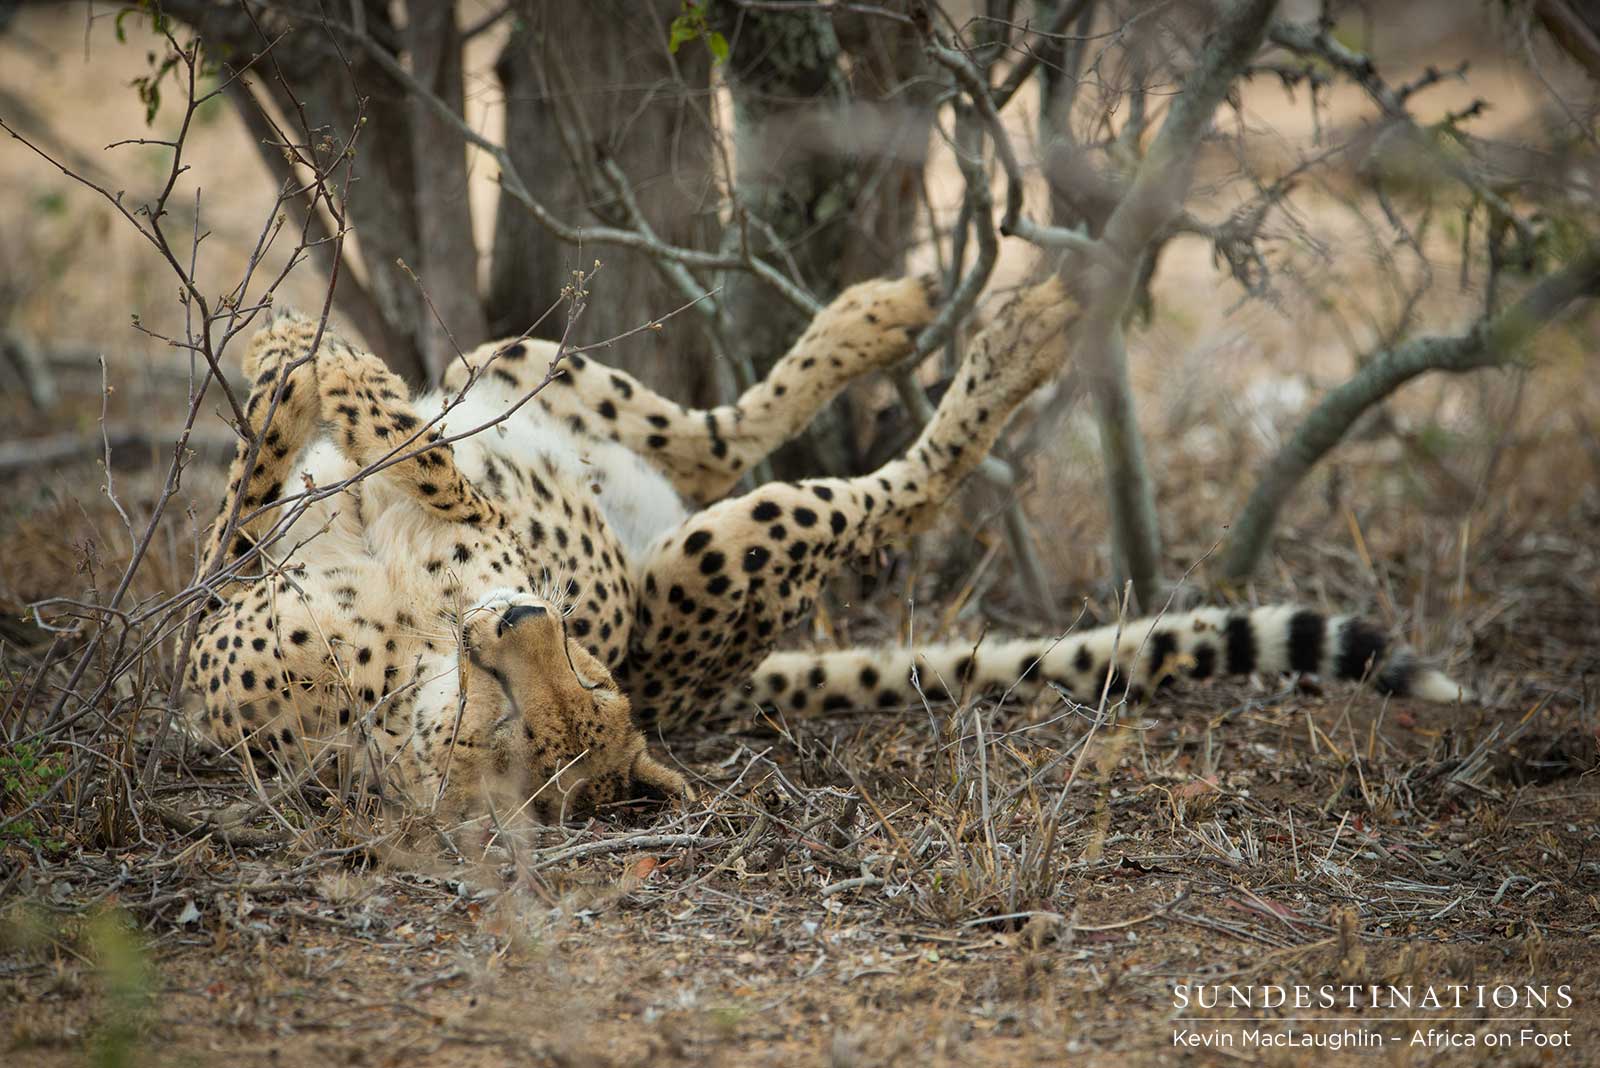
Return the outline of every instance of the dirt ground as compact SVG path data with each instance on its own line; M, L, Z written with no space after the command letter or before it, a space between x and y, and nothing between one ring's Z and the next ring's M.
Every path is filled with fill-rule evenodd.
M307 790L224 828L185 817L253 799L234 767L176 739L155 751L148 722L84 731L67 740L121 774L154 767L145 805L120 807L115 783L65 783L28 839L0 839L0 1063L23 1065L826 1065L1487 1064L1600 1064L1600 445L1595 316L1577 316L1541 336L1536 371L1415 384L1308 480L1257 583L1241 591L1213 580L1205 559L1284 431L1381 328L1397 277L1365 257L1362 224L1331 192L1303 220L1332 251L1327 262L1285 263L1289 310L1222 298L1204 246L1175 246L1163 264L1155 320L1128 340L1171 560L1183 600L1286 598L1369 614L1477 689L1482 701L1452 709L1304 679L1254 679L1186 686L1097 725L1094 712L1050 698L1024 708L965 698L921 709L782 724L728 724L656 743L695 780L699 800L670 810L621 810L581 825L520 831L481 856ZM1092 424L1081 410L1067 414L1033 462L1026 500L1055 589L1053 614L985 554L1004 548L995 501L976 490L952 508L951 522L869 579L846 578L801 642L856 642L1044 629L1115 617ZM129 309L171 316L171 287L100 205L7 146L0 150L0 235L35 269L14 299L13 326L107 351L116 393L102 398L97 368L63 370L57 408L39 413L10 387L0 393L7 440L98 434L100 423L165 427L174 419L170 355L125 329ZM12 472L0 484L0 699L9 699L49 645L23 605L114 580L130 545L93 454ZM0 101L27 100L40 78L62 85L42 114L83 158L116 171L100 148L142 121L126 84L143 60L86 40L82 17L27 13L0 43ZM253 237L250 212L269 202L241 131L224 111L206 120L202 172L219 278ZM219 486L217 457L203 449L135 593L180 586ZM1181 1008L1177 984L1363 989L1377 1009ZM1486 92L1496 131L1534 120L1539 93L1492 52L1426 106L1442 111ZM1514 988L1517 1008L1395 1008L1390 988ZM137 520L156 500L157 452L119 449L110 485ZM1252 113L1294 147L1310 136L1304 104L1252 85ZM23 768L14 748L0 750L5 816L53 785L48 761ZM1422 305L1423 322L1455 326L1471 292L1445 284ZM1249 1034L1363 1036L1367 1044L1340 1050L1249 1041ZM1414 62L1454 62L1464 40L1441 32ZM1360 98L1335 97L1325 121L1357 122ZM141 157L121 175L135 195L156 176ZM1459 235L1438 237L1441 276ZM310 277L288 296L315 303ZM1181 1045L1217 1034L1233 1044Z
M877 716L825 729L716 735L672 747L713 801L633 827L601 824L527 842L516 866L393 861L328 848L326 832L281 849L251 850L151 827L152 844L71 856L12 875L11 952L0 958L0 1032L18 1064L69 1065L121 1038L135 1064L749 1064L1016 1064L1305 1063L1304 1050L1238 1047L1196 1052L1176 1048L1174 1035L1330 1032L1388 1036L1384 1047L1342 1052L1329 1063L1488 1064L1483 1047L1411 1046L1418 1028L1474 1038L1527 1026L1571 1039L1568 1051L1518 1044L1495 1064L1591 1064L1600 1045L1600 881L1594 849L1600 794L1583 774L1594 767L1594 709L1556 700L1495 712L1383 703L1364 694L1214 687L1180 696L1156 718L1132 713L1068 792L1058 839L1059 881L1049 899L1013 899L1016 858L988 855L976 808L940 779L949 770L922 723ZM1384 1022L1400 1010L1331 1013L1339 1022L1232 1025L1181 1023L1173 988L1175 983L1568 986L1574 1001L1557 1022L1496 1024L1516 1011L1463 1012L1473 1023ZM119 905L138 920L149 977L120 995L104 942L84 916ZM1014 712L988 720L1017 765L1047 763L1082 727ZM215 805L238 791L214 768L215 788L184 800ZM990 783L996 802L1026 777L996 768ZM1036 828L996 821L1004 852ZM1060 788L1060 770L1037 783L1050 802ZM927 826L952 836L929 851Z

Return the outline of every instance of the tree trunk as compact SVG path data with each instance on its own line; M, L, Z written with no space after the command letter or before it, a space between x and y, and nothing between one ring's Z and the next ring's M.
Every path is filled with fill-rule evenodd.
M356 143L355 181L350 184L348 202L344 205L370 290L391 333L388 343L394 348L378 354L415 386L430 381L417 330L424 307L415 285L399 267L399 262L417 263L415 178L412 164L410 110L404 91L358 48L346 48L354 78L322 36L323 56L319 49L305 48L294 57L308 68L289 77L290 87L304 106L313 129L329 125L341 141L319 142L318 158L324 162L354 127L359 113L367 119ZM264 78L282 115L295 115L287 90L278 83ZM295 36L303 43L321 34L305 22Z
M710 11L713 21L731 44L726 73L733 100L735 171L734 193L737 209L765 225L777 247L754 225L745 236L753 250L792 268L819 299L826 300L852 281L901 269L910 239L932 117L931 102L925 93L899 93L923 61L912 30L888 30L880 19L865 27L844 21L854 52L855 87L846 76L844 50L829 12L737 9L721 4ZM757 375L765 373L805 327L804 318L757 279L743 272L729 272L723 279L732 342ZM848 393L819 415L806 436L773 455L773 468L782 478L857 471L863 466L853 431L853 407ZM741 235L732 227L724 245L735 249ZM896 102L874 107L873 97Z
M355 176L344 208L365 273L367 290L386 327L384 337L365 336L365 342L413 385L429 381L418 338L419 311L426 311L414 285L397 263L417 264L416 188L412 156L411 112L404 90L354 42L343 42L342 50L331 40L317 5L275 7L257 12L258 27L241 8L195 0L164 1L162 10L192 25L212 54L236 65L262 51L269 40L289 30L289 36L248 77L255 91L271 102L290 137L311 137L313 150L324 163L348 140L360 115L367 120L356 141ZM386 6L377 0L365 0L361 10L367 35L397 52L400 37ZM312 132L301 129L301 110ZM276 150L257 144L263 155Z
M496 70L506 96L505 146L521 173L538 182L541 197L559 217L577 222L602 218L613 206L605 185L591 180L594 150L602 148L628 178L646 219L665 242L694 248L714 248L717 230L717 193L712 179L715 148L710 117L710 61L703 44L668 53L668 25L681 8L677 0L525 0L520 24L501 53ZM559 339L568 325L563 308L546 317L575 269L591 270L596 258L604 264L591 285L589 306L572 337L583 344L613 338L684 304L684 294L663 280L650 256L624 249L584 250L559 242L510 197L502 195L497 208L488 304L490 331L497 336L520 334L538 321L535 336ZM717 367L696 317L685 314L662 329L633 335L601 357L685 404L710 405L723 399L718 383L732 384L730 369Z
M410 98L412 152L416 187L414 205L417 226L419 263L411 264L426 294L415 333L431 380L437 382L456 355L484 341L488 332L478 284L478 254L472 226L464 139L423 100ZM462 54L455 5L429 0L409 0L406 36L415 78L459 113L464 108Z
M1228 7L1184 81L1134 178L1104 225L1099 261L1088 265L1062 264L1069 283L1082 276L1087 299L1077 333L1078 354L1096 409L1105 466L1115 554L1120 573L1133 581L1141 610L1149 612L1160 603L1162 550L1151 476L1146 463L1127 371L1121 326L1149 274L1157 237L1167 222L1181 211L1189 186L1197 148L1224 97L1261 46L1276 0L1240 0Z
M851 60L852 117L868 120L856 128L858 155L867 156L839 277L843 283L904 272L907 254L916 239L917 221L922 204L921 190L935 114L937 81L926 76L928 64L918 32L911 25L889 22L865 13L835 19L841 47ZM907 5L890 3L891 10Z
M742 10L722 16L731 51L726 73L733 98L734 192L737 208L769 226L805 285L823 299L837 289L857 187L857 173L842 144L850 91L842 67L842 51L827 12L816 11L784 12ZM734 342L761 374L779 358L805 325L801 312L777 302L761 281L736 271L724 279L731 321L736 324ZM757 233L750 233L751 246L762 256L776 251Z

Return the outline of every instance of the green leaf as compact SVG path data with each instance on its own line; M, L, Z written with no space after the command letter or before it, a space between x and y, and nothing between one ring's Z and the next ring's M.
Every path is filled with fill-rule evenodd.
M715 62L719 64L726 61L729 55L729 45L724 35L719 32L711 31L707 37L708 46L714 57Z
M691 16L687 15L681 15L674 19L670 26L669 45L669 52L676 54L683 43L694 40L699 34L699 28Z

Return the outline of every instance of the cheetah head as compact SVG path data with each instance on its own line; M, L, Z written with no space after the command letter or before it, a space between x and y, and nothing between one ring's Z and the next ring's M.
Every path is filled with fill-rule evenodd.
M461 683L470 713L462 720L488 725L488 738L470 738L451 755L457 766L449 774L460 809L473 808L471 795L487 788L517 810L526 802L527 810L551 821L613 802L639 798L663 800L690 796L684 777L653 758L647 750L644 735L632 722L629 701L603 665L567 634L565 619L557 608L536 595L496 591L466 613L462 628Z

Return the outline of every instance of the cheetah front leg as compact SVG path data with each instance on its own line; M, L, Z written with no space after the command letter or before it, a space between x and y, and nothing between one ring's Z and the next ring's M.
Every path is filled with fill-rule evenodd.
M906 455L865 476L767 484L746 495L721 502L696 515L658 542L642 572L632 647L619 675L641 718L672 727L716 710L730 692L745 684L784 630L807 615L822 587L841 564L925 526L958 484L982 459L1021 400L1056 373L1065 358L1065 333L1077 306L1054 279L1015 298L977 339L929 425Z
M312 364L308 361L290 370L294 361L308 352L316 324L296 319L280 319L254 336L241 365L252 386L245 408L249 434L238 441L227 487L203 557L206 570L248 552L276 520L275 512L264 507L279 500L294 462L315 434L319 416ZM237 505L238 520L233 541L225 554L222 540Z
M331 331L324 332L316 357L306 360L318 331L318 321L292 313L278 313L271 324L255 334L242 365L253 386L245 408L252 436L238 443L218 521L214 524L204 559L212 563L222 555L221 538L237 501L241 518L229 556L246 552L275 522L273 512L261 508L281 498L285 480L303 449L316 435L319 423L330 423L334 442L351 462L363 468L400 456L381 470L390 483L409 493L441 519L473 525L504 524L496 507L457 468L453 450L435 426L422 431L422 420L412 407L406 384L375 356L358 351ZM246 470L253 438L262 438L254 463ZM277 409L270 407L274 393L279 397Z
M756 463L799 433L853 378L892 366L910 355L916 334L933 318L935 290L927 279L872 280L850 287L821 312L765 378L745 391L735 403L710 409L687 409L655 393L632 376L577 353L564 358L561 375L537 396L537 404L575 432L620 442L666 474L681 494L703 504L721 497ZM480 347L446 373L444 386L454 392L466 384L472 367L485 368L483 385L507 392L507 400L534 390L557 352L550 342L501 342Z
M412 406L408 386L375 355L359 351L335 338L318 358L317 377L322 419L329 425L332 439L349 460L364 469L381 463L380 473L388 483L406 493L441 520L483 528L504 526L506 521L496 504L471 483L458 467L452 445L445 443L439 426L424 427L423 420Z

